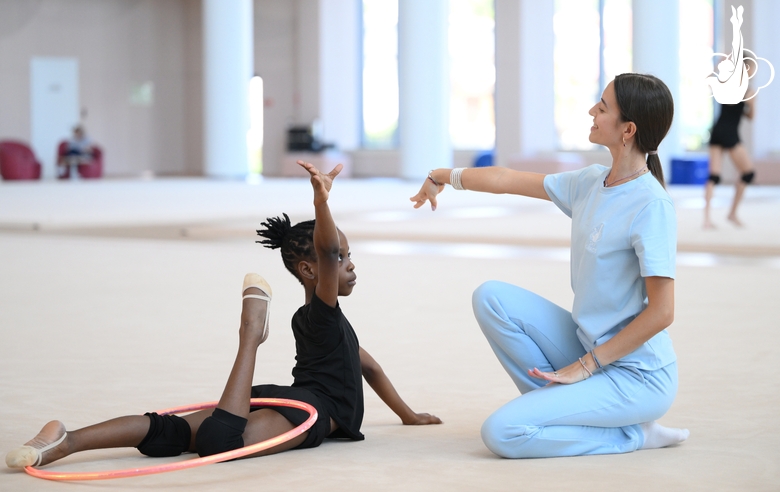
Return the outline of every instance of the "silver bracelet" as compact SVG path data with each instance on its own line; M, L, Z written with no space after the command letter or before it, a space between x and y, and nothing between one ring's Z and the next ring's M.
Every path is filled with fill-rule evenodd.
M598 368L599 369L603 369L602 365L597 357L595 353L595 347L590 353L592 357Z
M438 186L443 186L441 185L443 184L439 183L433 179L432 174L434 171L435 170L431 170L428 175L427 178L428 179L435 185Z
M455 168L451 171L450 178L450 183L453 188L457 190L465 190L462 184L461 176L465 168Z

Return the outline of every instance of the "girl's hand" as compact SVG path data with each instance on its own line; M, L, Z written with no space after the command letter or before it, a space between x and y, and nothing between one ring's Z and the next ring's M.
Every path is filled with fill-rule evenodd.
M415 413L412 419L407 421L402 422L405 425L422 425L437 424L441 424L442 422L439 418L433 415L426 413Z
M536 368L528 371L529 375L535 378L546 380L550 383L571 384L579 382L590 377L590 376L585 370L580 362L577 361L557 371L551 372L544 372Z
M338 164L333 170L326 174L318 170L313 164L302 161L298 161L296 162L308 172L311 177L311 181L314 191L314 202L315 204L326 202L329 196L329 192L332 187L333 181L343 168L343 164Z
M443 184L438 185L434 184L431 180L426 178L426 179L417 195L410 198L411 201L415 202L414 208L416 209L424 205L426 201L430 201L432 210L435 211L437 206L437 196L444 188Z

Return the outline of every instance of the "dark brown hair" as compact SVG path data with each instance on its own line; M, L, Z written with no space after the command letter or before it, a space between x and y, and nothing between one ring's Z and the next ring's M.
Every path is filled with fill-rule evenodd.
M673 120L674 110L674 102L670 91L663 81L651 75L631 73L623 73L614 78L614 88L621 119L625 122L634 122L637 128L635 135L635 144L640 152L646 153L657 150L661 142L668 132ZM658 155L648 155L646 163L653 176L665 187L663 172Z

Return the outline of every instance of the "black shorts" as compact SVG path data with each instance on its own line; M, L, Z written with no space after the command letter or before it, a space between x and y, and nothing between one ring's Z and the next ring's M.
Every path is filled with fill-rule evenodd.
M310 391L304 388L273 385L264 385L252 386L251 398L280 398L301 401L311 405L318 411L318 417L313 426L309 429L306 440L294 449L310 448L319 446L330 433L331 426L329 413L318 397ZM253 406L251 411L267 408L278 412L294 425L299 426L309 418L308 412L297 408L278 406Z
M741 142L736 127L729 127L724 125L720 126L716 125L711 131L710 141L709 145L718 145L726 149L731 149Z

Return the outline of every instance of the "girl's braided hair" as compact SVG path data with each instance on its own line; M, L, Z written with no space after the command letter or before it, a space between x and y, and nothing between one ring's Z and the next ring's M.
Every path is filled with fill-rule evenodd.
M313 235L315 220L304 221L292 226L287 214L283 213L283 217L272 217L261 223L262 229L256 230L257 234L265 239L256 242L270 249L280 249L284 265L290 273L303 283L296 269L297 263L302 260L316 261L316 253L313 246Z

